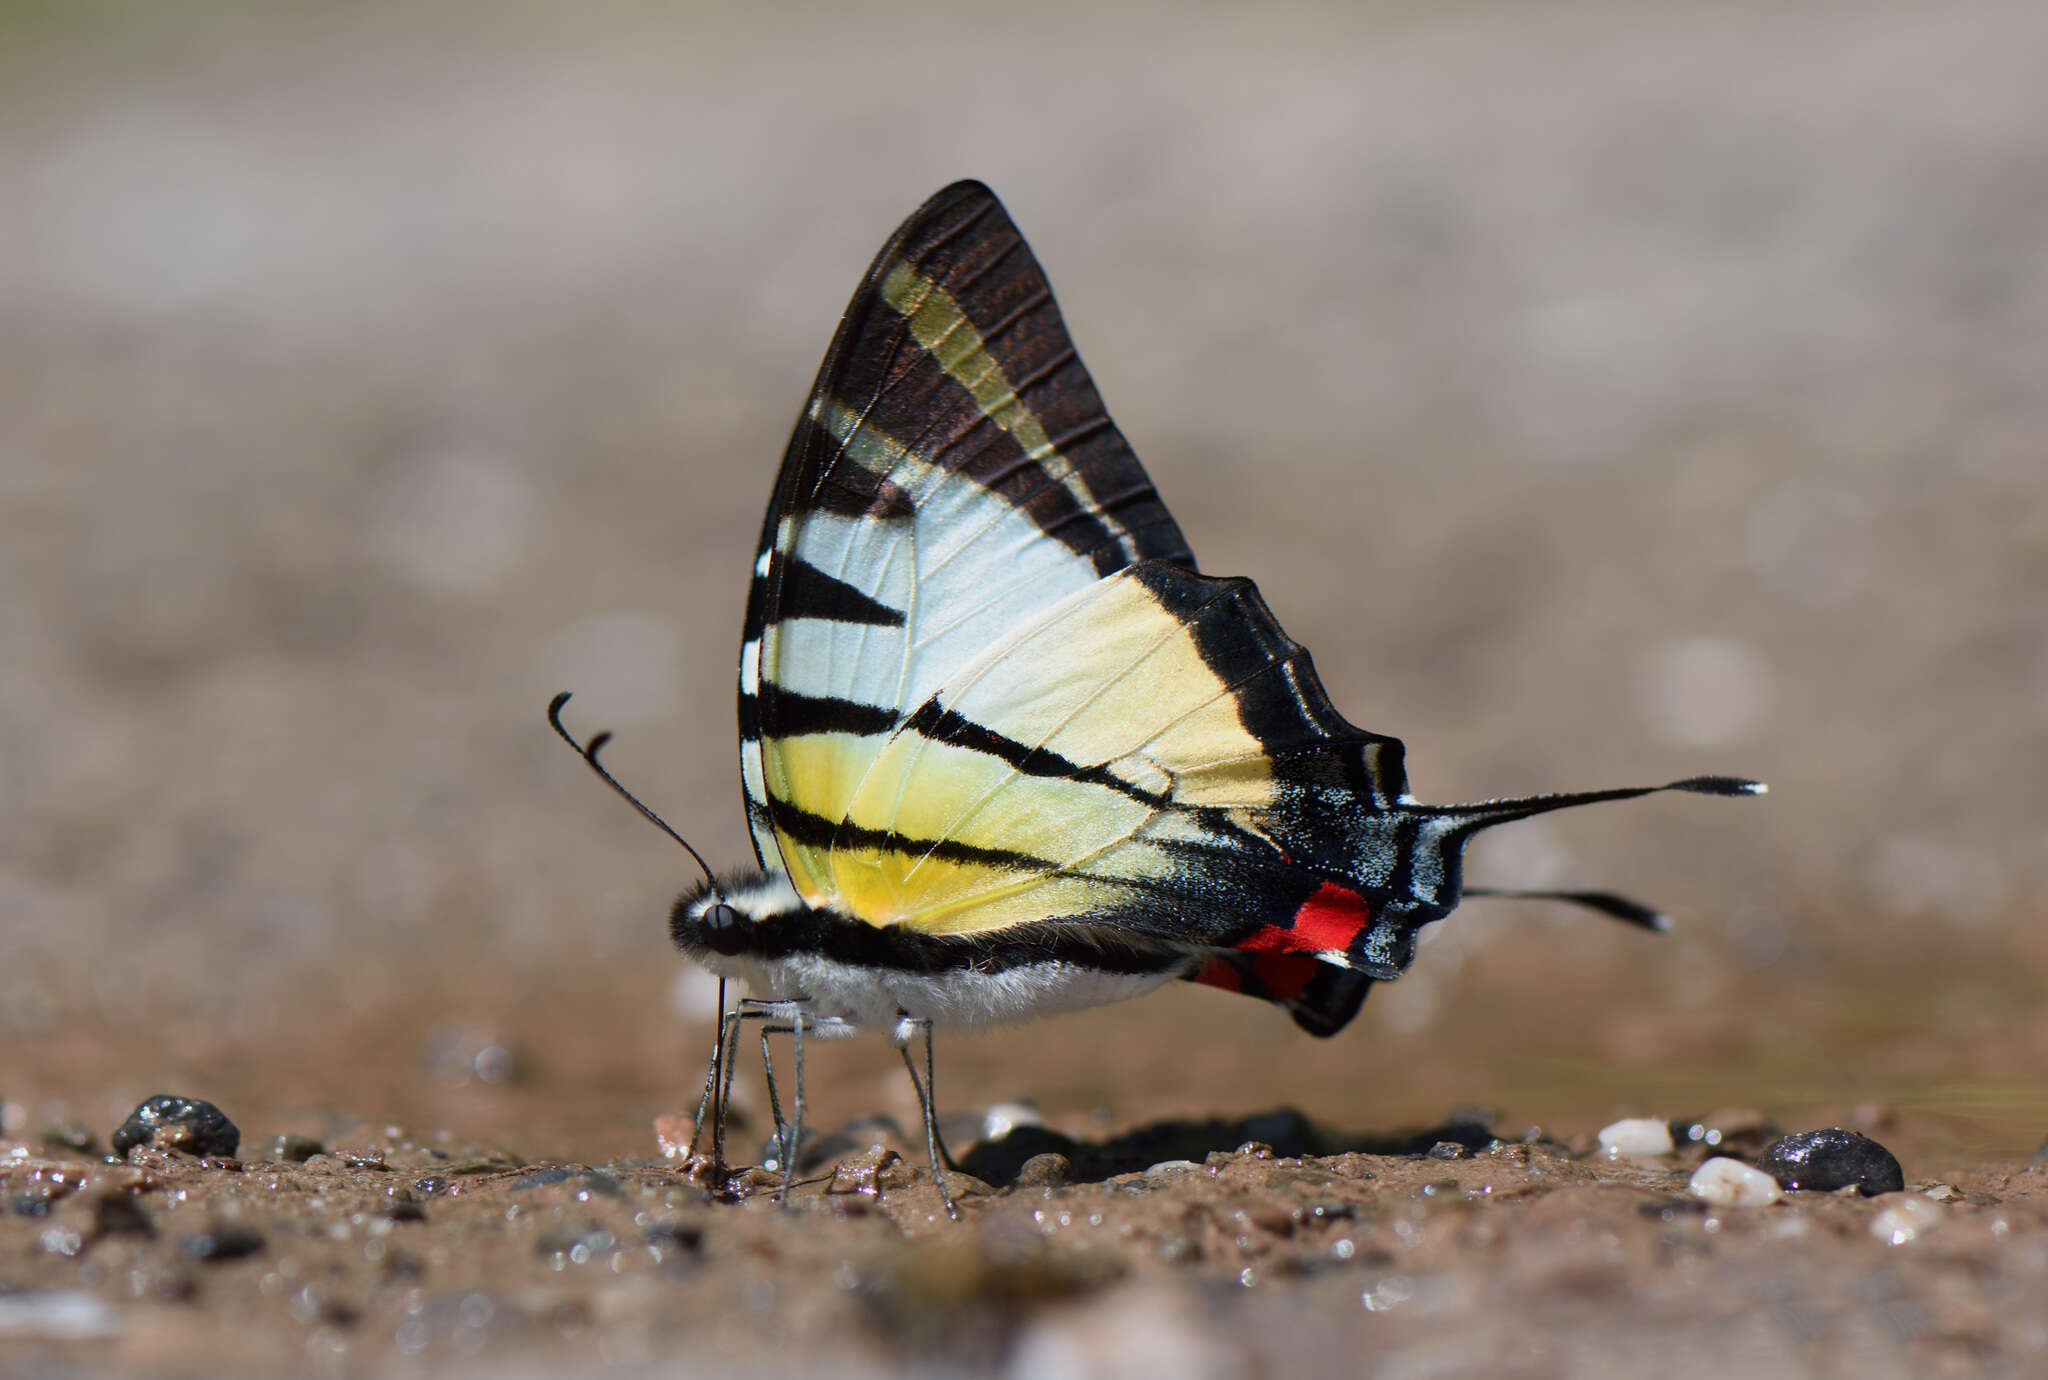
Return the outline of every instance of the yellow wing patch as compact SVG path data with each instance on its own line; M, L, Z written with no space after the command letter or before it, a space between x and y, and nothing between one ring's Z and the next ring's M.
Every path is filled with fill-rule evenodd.
M784 755L777 794L795 806L847 802L831 843L778 835L779 846L804 900L883 925L900 924L935 933L974 933L1104 908L1121 885L1140 885L1179 864L1163 846L1187 838L1190 804L1254 811L1270 802L1272 778L1259 743L1241 721L1234 695L1203 659L1191 621L1165 607L1137 575L1126 569L1073 595L966 667L937 694L938 706L1003 740L1004 751L938 739L907 723L875 750L874 737L835 743L798 738L771 745L770 756ZM849 789L848 773L865 758L861 779Z

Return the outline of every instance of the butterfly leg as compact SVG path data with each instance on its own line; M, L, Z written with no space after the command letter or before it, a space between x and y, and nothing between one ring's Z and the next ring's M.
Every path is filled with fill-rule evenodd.
M697 1155L707 1113L712 1124L712 1176L714 1185L722 1186L728 1176L724 1153L724 1135L727 1109L729 1105L733 1064L732 1056L741 1014L735 1010L721 1014L711 1063L707 1070L705 1088L697 1110L689 1152L692 1159Z
M739 1025L745 1013L737 1008L728 1014L722 1026L724 1055L719 1073L719 1090L714 1106L713 1149L714 1161L722 1177L725 1165L724 1152L724 1140L726 1112L730 1105L732 1084L736 1061L736 1044Z
M800 1146L805 1099L804 1074L804 1043L805 1015L800 1009L792 1012L790 1025L794 1079L791 1126L788 1140L783 1143L784 1179L781 1195L781 1205L786 1211L790 1204L790 1190L793 1184Z
M703 1092L696 1110L692 1135L688 1148L688 1155L693 1157L697 1154L708 1110L712 1104L725 1050L726 1019L725 996L725 979L720 978L718 990L718 1002L719 1020L714 1037L714 1046L710 1063L707 1067Z
M791 1027L763 1023L760 1038L765 1081L771 1109L778 1160L786 1162L791 1158L791 1141L787 1135L773 1070L770 1043L771 1034L790 1032Z
M949 1217L957 1221L961 1215L946 1185L944 1174L947 1169L957 1170L957 1166L943 1147L938 1130L935 1102L935 1077L932 1044L932 1024L930 1020L902 1015L897 1023L898 1048L920 1101L933 1177ZM925 1048L925 1076L921 1080L907 1048L907 1033L915 1028L922 1031Z
M771 1035L791 1034L795 1043L799 1081L801 1077L801 1033L797 1024L802 1018L800 1001L791 999L766 999L746 998L739 1003L740 1019L761 1021L760 1040L765 1080L774 1127L775 1160L786 1168L794 1163L798 1129L785 1122L772 1062ZM815 1017L801 1023L807 1028L815 1028L818 1023Z

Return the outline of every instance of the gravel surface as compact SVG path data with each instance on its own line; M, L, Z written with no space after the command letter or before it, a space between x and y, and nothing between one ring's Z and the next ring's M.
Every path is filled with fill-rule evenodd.
M2048 1333L2035 1303L2048 1276L2048 1176L2037 1168L1960 1173L1886 1194L1796 1192L1758 1207L1705 1201L1687 1180L1704 1153L1622 1160L1532 1135L1453 1154L1301 1153L1251 1140L1223 1149L1242 1125L1156 1125L1103 1144L1065 1141L1071 1157L1041 1152L993 1185L966 1174L948 1176L963 1219L952 1223L905 1143L871 1128L860 1151L813 1171L779 1207L776 1176L752 1169L720 1180L704 1161L525 1164L514 1155L384 1126L301 1161L205 1159L143 1146L121 1161L0 1142L0 1178L12 1210L0 1223L0 1324L15 1370L118 1367L124 1371L482 1373L702 1371L768 1363L789 1374L1000 1372L1011 1376L1121 1375L1156 1364L1203 1376L1352 1368L1374 1375L1623 1375L1657 1353L1662 1374L1713 1376L1739 1360L1769 1374L2029 1373L2048 1361ZM1286 1139L1333 1139L1296 1115L1264 1117ZM965 1164L986 1170L1005 1156L1000 1143L970 1149ZM1167 1158L1124 1169L1139 1149Z

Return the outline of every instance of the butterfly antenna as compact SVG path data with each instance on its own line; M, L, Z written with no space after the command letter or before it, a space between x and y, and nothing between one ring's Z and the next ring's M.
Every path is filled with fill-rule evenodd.
M565 727L561 718L561 710L572 697L571 692L561 692L551 700L548 710L548 721L559 736L572 747L592 770L621 797L687 851L703 872L709 885L716 889L717 884L712 871L699 852L670 825L620 783L599 760L599 753L613 736L609 731L599 732L585 745L578 742Z
M1495 825L1586 804L1632 799L1663 792L1680 792L1727 796L1749 796L1767 794L1768 786L1761 781L1725 776L1699 776L1655 786L1550 794L1440 806L1416 804L1403 807L1412 814L1450 820L1456 833L1462 835Z

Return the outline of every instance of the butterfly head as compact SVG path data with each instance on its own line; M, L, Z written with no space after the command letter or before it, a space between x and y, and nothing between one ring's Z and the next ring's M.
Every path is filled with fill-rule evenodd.
M707 881L680 896L671 912L670 931L681 952L717 973L731 969L731 960L771 955L786 947L792 926L810 911L782 873L755 873Z

